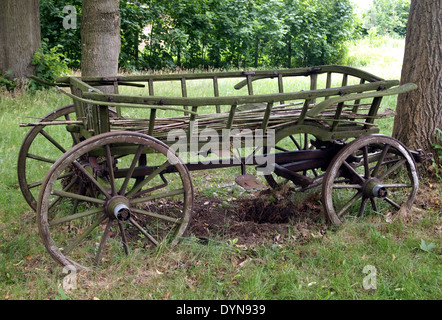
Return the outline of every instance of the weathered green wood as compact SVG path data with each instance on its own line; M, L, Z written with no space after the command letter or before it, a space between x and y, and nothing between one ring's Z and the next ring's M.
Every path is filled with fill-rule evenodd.
M328 96L345 95L362 91L366 91L377 90L380 86L389 88L399 84L398 80L383 81L370 83L362 85L355 85L344 87L321 89L310 91L304 91L275 94L270 94L239 96L217 97L189 97L185 98L179 97L175 97L153 96L155 97L107 94L88 92L83 93L83 98L99 101L108 101L110 106L119 103L123 103L128 106L130 105L140 105L144 104L146 108L150 105L165 107L166 106L197 106L232 105L234 104L239 105L257 103L264 103L273 102L281 100L287 101L292 100L300 100L311 99Z
M310 99L306 99L303 106L298 122L299 125L302 125L304 123L305 117L308 111L308 109L310 105L311 101Z
M319 103L307 113L307 116L314 117L318 115L327 108L335 104L348 101L362 99L381 97L400 94L413 90L417 89L417 85L410 83L402 85L401 86L380 91L350 94L346 94L340 97L332 98L323 102Z
M359 69L354 68L346 66L321 66L313 68L306 68L290 69L271 71L256 71L254 76L252 77L252 81L254 81L265 78L278 76L280 73L283 77L294 76L304 76L309 75L313 73L318 74L329 73L340 73L350 75L359 78L364 79L370 82L382 81L385 80L372 74ZM240 89L247 84L247 80L244 80L235 85L235 89Z
M376 115L380 106L383 96L379 96L381 97L376 97L373 99L371 107L368 114L369 118L367 119L365 127L369 126L368 125L368 124L372 124L374 121L374 120L373 116Z
M227 122L226 129L231 129L232 127L233 121L237 107L237 104L232 104L234 105L231 105L230 111Z
M262 122L261 129L265 132L267 128L269 121L273 105L273 103L268 103L266 108Z
M126 85L137 85L129 82L148 82L150 78L153 81L166 81L179 80L184 76L187 80L206 79L213 79L214 75L220 78L246 78L245 72L237 71L232 72L218 72L196 73L174 74L158 74L132 75L113 77L81 77L81 80L85 82L94 82L103 83L117 81L120 83L124 81ZM346 66L329 65L327 66L320 66L313 68L303 68L272 70L265 70L253 71L252 78L252 82L260 78L271 77L276 77L280 74L283 76L305 76L314 73L320 74L330 72L339 73L343 73L366 80L370 82L377 81L382 81L383 79L370 73L366 72L362 70ZM68 85L71 77L58 77L56 83ZM236 85L235 88L239 89L247 84L247 78Z
M97 99L92 100L87 98L81 98L72 94L71 94L64 90L56 86L57 89L73 99L83 103L90 104L110 106L117 106L131 108L140 108L153 109L172 110L181 112L187 114L198 114L195 112L187 110L183 110L179 108L164 106L160 103L162 101L156 101L156 104L152 103L147 104L125 103L108 102ZM83 93L89 95L92 93ZM119 95L113 95L117 97Z
M331 131L335 131L339 123L339 121L341 117L342 112L344 104L344 102L339 102L341 103L338 103L335 114L333 123L331 127Z
M248 93L249 95L253 95L254 94L253 90L252 79L251 75L247 75L247 81Z
M113 84L114 88L114 92L115 94L119 94L119 86L118 81L114 81ZM121 113L121 107L116 107L117 117L121 118L122 114Z
M332 76L332 72L327 72L326 83L326 89L327 89L331 88ZM325 97L325 100L327 100L331 97Z
M156 114L156 109L152 108L150 112L149 126L148 133L151 136L153 136L155 124Z
M283 93L284 91L283 79L282 74L278 74L278 89L279 93ZM284 101L280 101L280 104L284 104L285 103Z
M354 137L379 131L374 124L382 97L412 90L416 87L405 85L394 89L400 82L395 80L386 81L362 70L343 66L319 66L321 67L279 70L223 72L188 74L125 76L114 78L85 77L81 78L70 77L56 79L71 84L74 95L58 88L72 98L78 107L78 116L83 112L83 125L79 131L87 137L111 130L139 130L162 140L166 138L169 130L179 128L192 131L191 123L198 119L199 129L209 128L221 133L223 129L243 128L287 130L291 132L303 132L310 127L317 137L324 141L339 138ZM121 95L117 90L114 94L103 93L92 87L92 83L109 83L111 80L115 87L120 83L147 82L149 96ZM118 119L109 119L108 106L120 108L143 108L150 109L149 119L124 119L119 115ZM223 78L237 78L241 81L234 87L238 89L248 85L248 95L232 96L220 96L218 80ZM213 83L213 97L189 97L189 80L208 79ZM154 96L154 83L159 81L179 81L181 85L181 97ZM310 90L294 92L284 92L283 81L284 77L310 76ZM278 82L278 91L272 94L258 94L254 92L253 81L265 78L276 78ZM158 109L183 112L183 116L179 116L168 119L157 119ZM215 106L217 114L198 114L199 107ZM325 88L318 90L318 78L319 74L327 74ZM332 77L342 76L341 86L332 88ZM367 98L373 101L369 110L366 106L360 108L360 101ZM349 76L360 78L360 83L355 85L347 85ZM229 112L221 113L221 106L231 106ZM321 125L312 127L313 119ZM316 103L318 98L324 98L322 102ZM295 103L304 104L296 107ZM354 101L354 105L347 104Z
M153 79L149 79L148 82L148 86L149 94L150 96L154 96L154 92Z
M181 83L182 97L185 98L187 97L187 91L186 78L184 77L181 78ZM183 109L188 110L188 107L186 106L183 107L185 108Z
M311 74L310 77L310 91L318 90L317 89L317 83L318 75L316 74ZM316 99L312 99L311 102L312 104L316 103Z

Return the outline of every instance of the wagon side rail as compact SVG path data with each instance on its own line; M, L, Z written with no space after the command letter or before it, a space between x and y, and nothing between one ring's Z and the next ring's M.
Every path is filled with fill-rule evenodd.
M148 127L147 133L154 135L163 128L160 124L164 121L154 115L158 109L179 111L185 115L169 119L169 123L174 121L183 123L187 129L190 122L197 120L219 130L223 129L244 128L274 129L288 125L296 126L307 125L309 121L323 121L323 140L330 140L335 132L341 130L341 125L351 125L365 131L374 126L373 122L377 115L382 96L397 94L414 89L414 85L407 85L395 88L400 82L392 80L390 81L382 81L337 88L319 89L310 91L292 92L274 94L220 97L199 97L195 98L185 97L137 96L101 93L94 91L83 92L81 102L93 105L110 106L125 108L151 108L151 117L145 122ZM352 113L344 112L344 102L358 101L372 98L371 106L366 113L357 113L359 106L351 103ZM218 114L201 114L198 109L218 105L230 105L229 111ZM322 97L326 100L316 104L311 102ZM356 117L363 118L362 121L356 121ZM252 106L247 109L243 106ZM282 99L285 103L281 104Z
M248 128L263 129L314 130L316 135L324 141L379 132L373 120L384 115L378 113L383 96L397 94L415 89L412 85L398 86L400 81L386 80L359 69L343 66L318 66L320 67L277 70L168 74L133 75L114 77L64 77L56 79L56 83L71 87L71 93L58 88L73 99L78 119L83 121L82 131L86 137L112 130L135 130L142 131L163 140L167 135L167 130L174 128L190 129L190 123L197 120L201 123L200 129L207 127L217 130L237 128L242 129ZM192 97L190 81L205 79L213 81L213 97ZM157 96L154 87L155 82L179 81L181 88L181 96ZM233 87L238 90L247 86L246 95L221 96L218 79L236 78L241 80ZM278 87L276 92L268 94L259 93L255 84L261 79L277 79ZM126 108L143 108L151 111L147 119L127 119L122 117L122 110ZM118 86L122 84L143 87L145 82L148 88L148 94L136 95L119 94ZM304 90L293 91L285 81L292 77L296 80L305 77L309 78L309 86ZM114 94L104 93L93 86L99 84L114 85ZM178 112L170 119L158 118L158 110L170 110ZM117 116L110 119L108 107L115 107ZM216 113L203 112L202 108L216 107Z

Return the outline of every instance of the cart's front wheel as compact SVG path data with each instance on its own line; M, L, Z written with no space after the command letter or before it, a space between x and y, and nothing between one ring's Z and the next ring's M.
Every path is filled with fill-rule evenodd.
M93 137L78 144L68 151L54 163L42 184L37 209L39 230L46 248L56 261L65 266L72 265L77 268L81 268L115 259L121 251L127 253L134 249L149 248L155 249L164 244L175 245L185 231L191 216L193 201L193 190L190 175L185 165L165 144L144 134L128 132L110 132ZM146 154L146 165L140 166L139 159Z
M377 213L385 214L399 210L404 206L408 209L412 206L418 187L418 177L415 162L406 148L397 140L386 136L378 135L371 135L359 138L349 144L336 155L329 166L323 181L322 195L326 218L334 225L340 225L343 221L352 217L360 217L367 211L372 210Z

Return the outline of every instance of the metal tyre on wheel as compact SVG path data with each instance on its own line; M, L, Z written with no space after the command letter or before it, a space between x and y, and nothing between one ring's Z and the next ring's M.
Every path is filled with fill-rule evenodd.
M407 209L411 208L418 189L418 178L416 166L413 158L404 145L397 140L383 135L371 135L359 138L350 143L339 152L330 163L323 181L322 195L325 214L328 221L335 225L339 225L351 217L360 217L367 211L371 210L376 213L385 214L396 211L404 207Z
M154 250L164 244L173 245L177 243L185 232L191 216L193 201L193 191L191 179L187 168L174 152L171 152L167 145L145 134L128 132L110 132L93 137L78 144L68 151L54 163L41 186L37 210L37 218L40 234L48 251L53 258L62 265L83 268L99 263L110 261L121 252L128 254L134 249L150 248ZM139 166L140 157L146 153L147 166Z

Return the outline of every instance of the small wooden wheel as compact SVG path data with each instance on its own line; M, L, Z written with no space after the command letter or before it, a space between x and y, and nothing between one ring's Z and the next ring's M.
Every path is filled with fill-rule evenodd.
M394 138L381 135L371 135L358 138L339 151L330 164L323 181L322 195L325 214L329 222L335 225L340 225L343 221L352 217L360 217L371 208L375 212L382 214L398 210L405 206L408 210L412 205L418 189L418 178L416 166L413 158L404 145Z
M111 132L95 136L76 145L55 162L43 181L38 199L37 218L40 233L47 250L56 261L65 266L72 265L76 268L84 268L93 264L110 261L121 251L128 253L135 248L156 248L163 244L175 245L184 233L190 220L193 203L193 189L190 176L186 167L176 154L160 141L144 134L124 131L125 132ZM146 165L139 166L141 155L146 155Z

